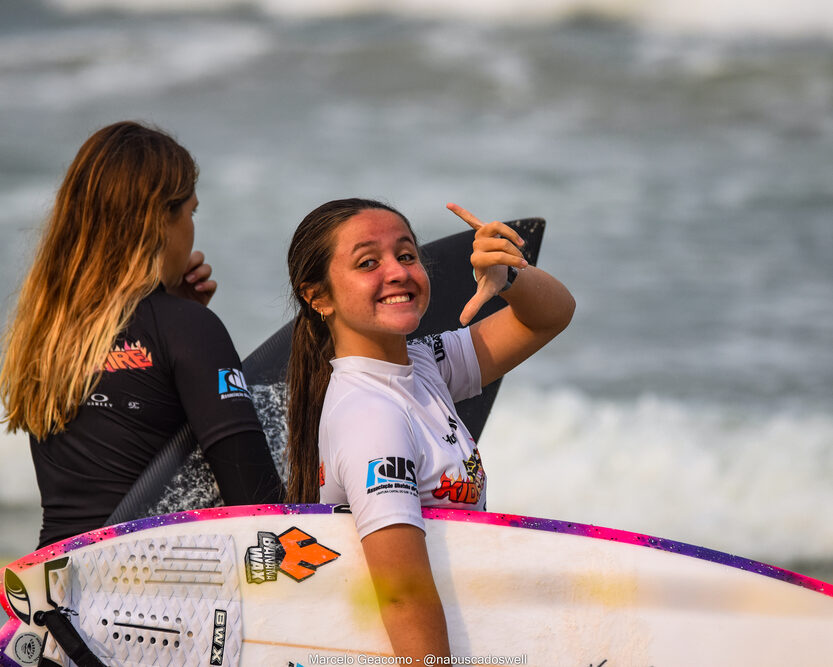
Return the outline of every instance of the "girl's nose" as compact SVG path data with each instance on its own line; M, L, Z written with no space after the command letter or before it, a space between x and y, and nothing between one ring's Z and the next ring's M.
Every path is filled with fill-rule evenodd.
M404 282L409 276L407 268L396 259L394 258L387 262L385 277L386 282Z

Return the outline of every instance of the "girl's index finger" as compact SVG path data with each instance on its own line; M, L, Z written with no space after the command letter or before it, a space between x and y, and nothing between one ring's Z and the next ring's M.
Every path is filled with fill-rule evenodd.
M447 204L447 209L451 211L459 217L475 230L479 229L485 224L480 220L476 216L465 209L453 203Z

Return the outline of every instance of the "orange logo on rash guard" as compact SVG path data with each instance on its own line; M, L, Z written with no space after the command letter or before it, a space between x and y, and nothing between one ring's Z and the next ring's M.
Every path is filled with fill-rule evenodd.
M320 464L319 469L319 486L324 486L325 484L325 466L323 460Z
M485 482L485 474L478 451L475 448L468 460L464 462L466 470L466 476L461 475L453 477L443 473L440 479L440 486L432 492L435 498L447 498L452 502L471 504L477 504L481 496Z
M102 370L109 372L115 372L121 370L141 369L148 368L153 366L151 355L146 348L142 346L140 341L136 341L132 344L125 341L123 346L117 345L108 355Z

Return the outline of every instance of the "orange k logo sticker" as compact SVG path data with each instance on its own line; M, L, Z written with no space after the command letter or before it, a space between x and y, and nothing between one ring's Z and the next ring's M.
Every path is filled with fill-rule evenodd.
M278 568L283 572L297 581L301 581L313 575L317 568L338 558L340 554L318 543L317 539L294 527L277 536L280 544L278 551L284 551L283 558L279 558Z

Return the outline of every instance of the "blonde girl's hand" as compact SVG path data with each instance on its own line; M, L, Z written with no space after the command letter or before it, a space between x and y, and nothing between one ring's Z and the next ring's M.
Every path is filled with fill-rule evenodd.
M210 279L212 271L211 265L205 263L205 255L200 251L192 251L188 266L179 285L168 291L180 297L196 301L202 304L207 305L217 289L217 282Z
M524 241L517 232L505 224L497 221L488 223L484 223L467 210L450 202L446 207L475 230L471 261L477 286L476 292L464 307L460 317L461 324L465 326L469 324L485 303L502 290L507 283L508 267L514 267L520 270L529 265L520 249L524 245Z

